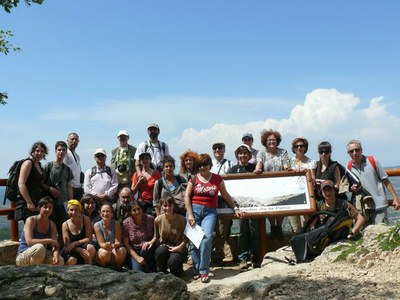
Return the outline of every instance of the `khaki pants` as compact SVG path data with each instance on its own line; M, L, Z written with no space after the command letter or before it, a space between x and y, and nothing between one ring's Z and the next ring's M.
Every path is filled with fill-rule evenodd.
M52 264L53 255L52 251L47 249L43 244L36 244L31 247L25 251L19 254L16 259L16 265L18 266L22 266L42 264ZM64 265L64 261L62 257L60 255L59 257L59 261L58 265Z

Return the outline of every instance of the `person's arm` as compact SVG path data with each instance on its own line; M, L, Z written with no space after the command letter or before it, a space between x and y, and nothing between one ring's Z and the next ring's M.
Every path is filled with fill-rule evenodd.
M132 193L134 196L138 192L140 184L144 181L144 177L143 175L139 175L137 172L133 175L132 180L132 185L131 187Z
M388 178L387 178L383 180L383 182L388 190L391 194L393 198L393 207L395 210L399 210L400 208L400 202L397 194L393 186L393 185Z
M67 198L68 196L67 200L73 199L73 192L72 181L69 181L67 184Z
M27 208L31 211L35 211L37 209L36 208L31 199L26 185L26 182L29 176L31 170L33 166L33 164L31 160L25 160L21 166L20 173L18 181L18 185L19 191L21 195L27 204Z
M244 217L244 213L240 211L241 210L237 207L236 206L232 198L228 192L225 185L223 180L222 180L219 186L219 188L222 197L228 205L230 207L234 210L236 216L240 218Z
M73 246L72 244L71 246L71 242L69 237L67 221L65 221L62 225L62 236L64 245L64 249L66 253L69 253L71 250Z
M358 233L361 229L365 221L365 219L362 214L358 212L358 211L354 206L349 203L347 203L349 209L352 217L355 221L355 223L348 236L348 238L350 238L354 235Z
M334 170L334 187L337 192L339 190L339 186L341 179L339 167L337 164Z
M111 176L111 183L110 187L105 193L107 196L108 200L113 199L114 196L117 192L118 191L118 187L119 181L117 173L113 170L112 169Z
M52 221L50 219L51 229L51 238L53 241L52 245L53 245L52 249L53 255L52 264L54 265L58 265L59 263L59 256L60 246L58 242L58 234L56 224Z
M36 221L36 217L29 217L26 221L24 227L25 235L25 239L28 246L31 247L35 245L36 244L50 245L54 246L58 246L58 244L57 240L53 240L52 238L46 238L40 239L34 238L33 234L33 230L35 226Z
M185 191L185 206L188 216L188 222L192 227L195 223L195 219L193 213L191 197L192 198L193 189L193 185L191 181L189 181L187 187Z
M94 231L99 247L107 251L111 251L112 250L111 245L105 242L104 237L100 229L100 227L98 223L95 223L94 226Z
M153 190L153 206L155 210L156 216L159 216L160 214L160 200L163 187L163 184L161 184L161 190L160 192L159 181L160 180L162 181L161 177L160 179L156 180L155 183Z
M258 161L256 165L256 167L254 171L254 173L258 174L262 173L262 168L263 164L262 161Z

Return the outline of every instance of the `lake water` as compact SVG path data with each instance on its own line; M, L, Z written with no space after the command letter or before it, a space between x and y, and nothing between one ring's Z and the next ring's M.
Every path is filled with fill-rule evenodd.
M8 221L6 216L0 216L0 241L11 238L10 237L10 231L9 233L10 222ZM393 211L390 207L389 211L389 215L390 219L394 222L400 222L400 211ZM390 177L390 179L395 188L398 195L400 195L400 177ZM0 187L0 208L9 207L11 203L7 200L6 204L4 207L3 203L5 187ZM232 229L232 233L238 231L238 224L235 223ZM21 231L23 227L23 222L19 222L19 226L20 230Z

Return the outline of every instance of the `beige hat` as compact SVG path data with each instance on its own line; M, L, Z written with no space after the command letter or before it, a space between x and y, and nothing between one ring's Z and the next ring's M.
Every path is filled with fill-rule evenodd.
M240 149L246 148L246 149L248 152L250 156L251 159L252 154L251 150L249 146L245 144L240 144L242 145L239 145L237 149L236 149L234 153L235 153L235 156L237 160L239 160L238 155Z
M159 129L159 128L158 124L152 123L150 125L149 123L148 129L153 128Z
M120 137L122 135L129 137L129 135L127 131L125 130L121 130L120 132L119 130L117 137Z
M95 150L94 155L98 154L102 154L106 156L106 152L103 148L99 148Z
M334 187L334 183L330 180L324 180L321 184L321 188L320 186L321 191L327 186L329 186L333 188Z

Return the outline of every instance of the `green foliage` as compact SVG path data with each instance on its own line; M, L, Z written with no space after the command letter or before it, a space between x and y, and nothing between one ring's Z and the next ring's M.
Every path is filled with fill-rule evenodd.
M341 254L334 260L337 261L346 261L347 258L350 254L358 252L367 253L369 252L368 249L362 246L363 242L363 239L360 239L356 241L352 241L345 245L340 245L332 249L331 252L336 252L341 251Z
M0 4L4 9L7 13L10 13L12 8L13 8L17 7L20 1L21 0L0 0ZM45 1L43 0L25 0L26 5L30 6L32 4L30 3L41 4Z
M7 93L3 92L4 93L0 92L0 104L4 105L8 103L5 101L9 98L8 97Z
M9 50L18 51L20 50L20 48L13 45L7 40L14 35L13 34L10 30L0 30L0 53L4 53L6 55L11 51Z
M400 246L400 223L397 223L397 224L389 229L388 232L379 234L376 238L379 242L379 246L382 251L392 251L398 247Z

